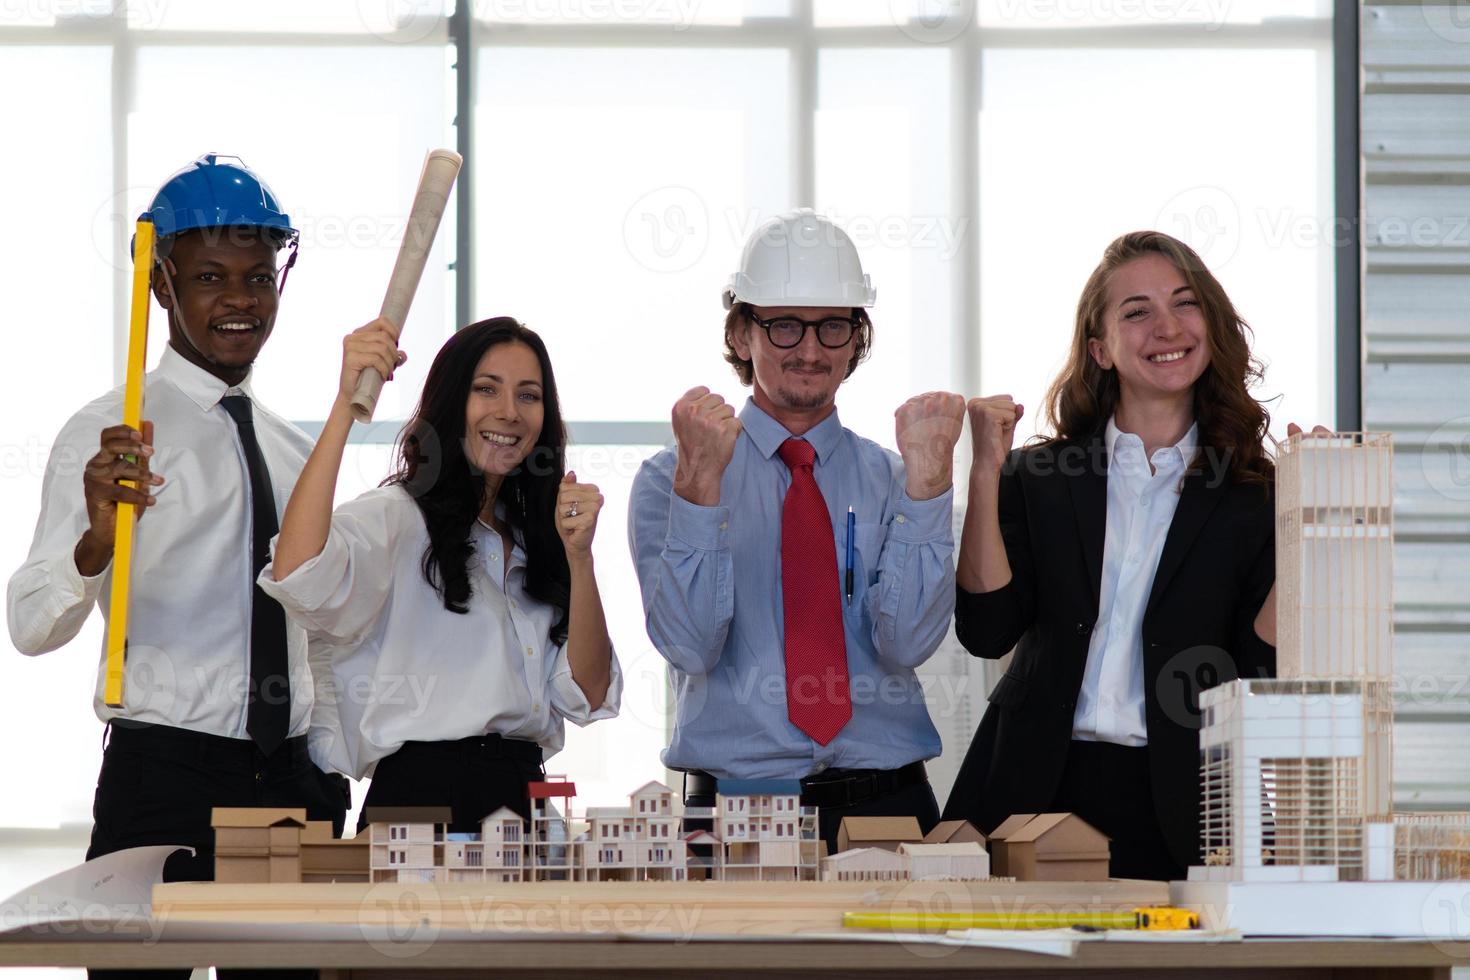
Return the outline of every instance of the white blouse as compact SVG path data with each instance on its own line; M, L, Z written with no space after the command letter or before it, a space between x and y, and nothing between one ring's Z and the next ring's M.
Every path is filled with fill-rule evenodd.
M453 740L488 733L539 743L548 757L564 745L564 719L580 725L617 715L623 682L615 654L612 659L610 685L604 703L594 711L573 678L565 647L547 636L559 611L525 594L525 556L518 540L507 559L500 535L479 523L475 524L469 609L464 615L449 611L424 577L422 564L429 536L420 510L405 488L392 486L371 490L335 509L324 550L277 583L270 564L260 573L260 587L280 601L290 618L307 628L314 661L322 647L330 651L330 676L321 678L310 736L314 757L355 778L371 774L377 761L409 742Z

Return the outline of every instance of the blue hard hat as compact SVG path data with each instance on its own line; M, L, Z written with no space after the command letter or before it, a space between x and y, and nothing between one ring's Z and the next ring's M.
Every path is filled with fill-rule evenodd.
M139 218L153 220L156 236L161 239L194 229L239 226L273 229L278 232L281 246L299 236L272 190L237 157L209 152L177 172L161 186L149 207Z

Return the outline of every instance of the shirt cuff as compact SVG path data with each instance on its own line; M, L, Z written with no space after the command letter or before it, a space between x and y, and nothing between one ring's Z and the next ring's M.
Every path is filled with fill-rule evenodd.
M623 684L623 680L615 648L610 648L610 674L609 687L601 705L594 711L584 693L573 677L569 661L563 646L558 655L559 667L550 680L555 705L562 716L580 727L598 720L616 717L620 708Z
M910 544L941 543L953 543L953 486L939 496L923 501L916 501L909 497L906 491L901 494L889 525L889 532L895 540Z
M727 506L701 506L688 501L671 491L668 534L670 540L676 540L695 550L712 551L728 549L729 510Z
M331 597L345 575L345 561L340 550L333 548L330 539L324 546L321 552L305 561L283 579L277 580L274 576L274 557L279 535L270 541L271 560L262 570L256 581L262 590L288 610L308 614L321 609Z
M89 604L96 601L102 587L103 578L111 567L112 562L111 557L101 571L92 576L83 576L77 567L74 554L68 553L58 559L55 580L59 580L66 594L57 596L64 611L73 608L80 602Z

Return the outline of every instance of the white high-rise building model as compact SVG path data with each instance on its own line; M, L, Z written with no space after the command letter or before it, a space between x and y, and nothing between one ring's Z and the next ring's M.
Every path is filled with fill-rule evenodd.
M1393 578L1392 445L1388 434L1339 433L1293 438L1279 447L1277 462L1277 679L1238 679L1201 694L1202 842L1206 865L1190 869L1190 882L1236 883L1447 880L1463 878L1470 867L1470 815L1458 813L1393 814L1392 789Z
M1277 460L1277 679L1240 679L1202 693L1203 846L1207 867L1191 871L1191 880L1240 881L1321 881L1392 878L1392 449L1389 435L1347 433L1293 438L1281 445Z

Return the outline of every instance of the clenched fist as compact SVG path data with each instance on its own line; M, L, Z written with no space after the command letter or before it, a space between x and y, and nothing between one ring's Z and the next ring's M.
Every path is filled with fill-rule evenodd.
M406 361L407 355L397 349L392 323L381 317L349 333L343 340L343 358L339 382L339 399L349 404L354 396L360 376L368 368L374 369L385 382L391 380L395 369Z
M906 469L907 481L906 491L912 500L925 500L940 496L952 486L953 452L963 427L965 401L961 395L945 392L929 392L909 399L896 410L896 441Z
M558 489L556 520L557 531L563 542L568 560L571 564L589 557L598 517L605 499L596 485L577 483L575 472L567 472Z
M742 425L735 415L734 408L707 388L700 386L690 390L675 403L672 412L672 425L677 444L677 464L674 479L674 491L689 502L704 506L714 506L719 503L721 478L732 457Z
M973 448L973 473L993 477L999 474L1012 447L1016 426L1024 413L1024 406L1014 402L1010 394L971 399L967 406L970 419Z

